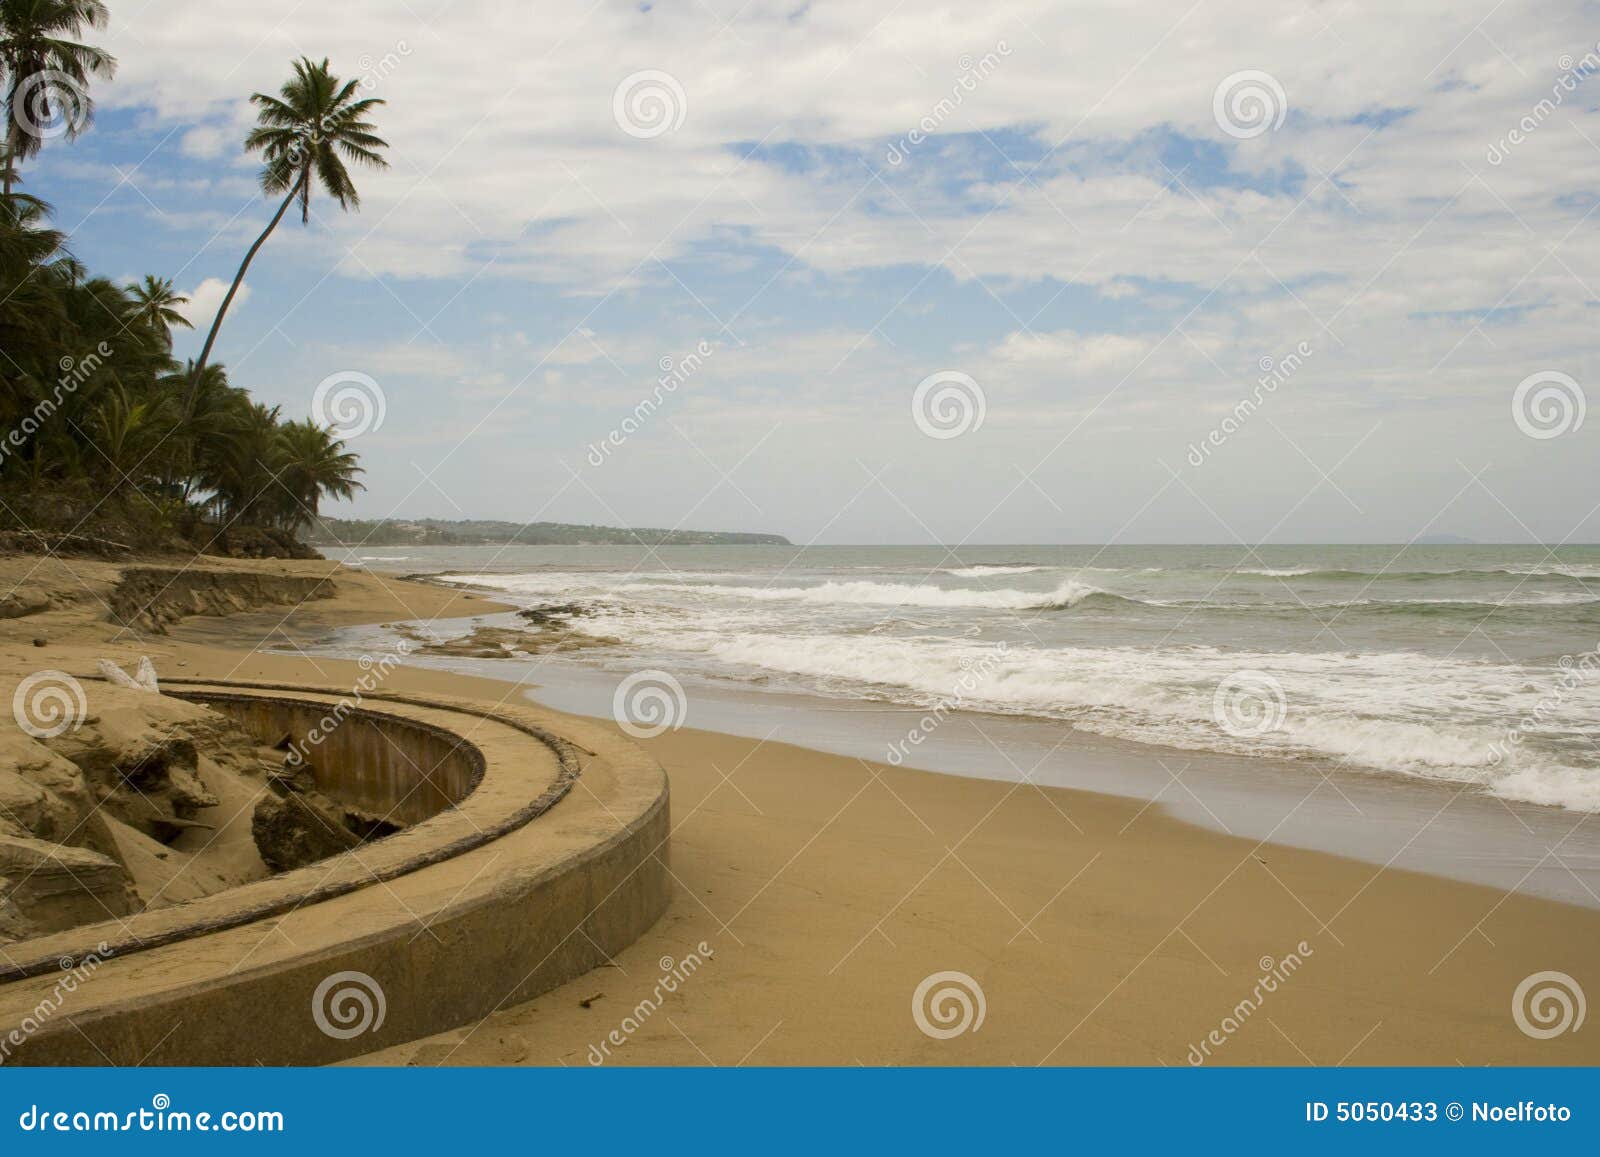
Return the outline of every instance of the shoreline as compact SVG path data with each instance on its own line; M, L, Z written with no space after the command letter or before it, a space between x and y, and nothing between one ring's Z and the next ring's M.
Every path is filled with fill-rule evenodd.
M1172 817L1220 834L1269 839L1277 843L1600 909L1600 828L1592 813L1498 798L1465 781L1421 779L1375 769L1341 767L1329 760L1240 755L1106 736L1035 716L955 709L898 766L932 774L1101 792L1159 808ZM701 680L690 685L689 714L701 730L755 739L776 735L806 750L878 762L928 714L926 709L883 701L741 687ZM530 698L544 706L592 719L610 720L612 693L625 668L614 655L591 657L545 653L530 659L469 659L414 655L412 662L439 671L531 686ZM517 608L492 603L494 592L408 572L404 580L487 601L465 617L503 627L491 617ZM352 651L380 647L381 624L365 623L366 630L342 631Z
M591 1049L620 1036L600 1057L604 1064L1188 1064L1204 1042L1203 1064L1600 1064L1600 1036L1577 1032L1539 1041L1520 1030L1510 1004L1517 985L1536 972L1560 970L1600 992L1600 912L1343 857L1209 831L1129 799L1094 791L929 773L768 741L686 727L640 743L668 771L673 791L672 901L661 921L609 965L475 1024L365 1055L357 1064L591 1064ZM46 663L74 671L107 654L122 663L150 653L159 670L192 677L351 685L363 669L353 661L269 649L354 625L495 613L502 605L443 588L340 568L335 597L278 612L181 620L168 636L134 636L100 620L55 628L43 653L8 634L0 651L12 671ZM979 1029L940 1039L919 1029L912 996L932 976L960 973L982 994L986 1018ZM514 683L408 665L394 670L387 689L496 701L521 693ZM657 982L693 956L700 961L687 981L657 998ZM1258 1000L1260 978L1282 972L1288 978Z

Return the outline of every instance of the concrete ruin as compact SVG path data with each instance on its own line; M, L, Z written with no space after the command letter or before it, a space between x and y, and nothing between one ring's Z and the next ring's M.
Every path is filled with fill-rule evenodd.
M163 680L163 694L219 713L267 750L287 753L267 790L241 802L252 810L235 839L252 839L273 874L163 907L139 907L118 860L180 837L191 817L218 803L195 770L200 757L185 737L114 755L117 776L140 778L140 790L118 799L111 847L66 846L19 834L0 839L0 877L27 880L13 891L21 907L49 892L54 915L0 955L0 1064L313 1064L331 1062L460 1025L506 1004L529 999L603 962L641 935L668 904L668 789L663 771L640 750L604 727L562 718L528 705L485 707L463 700L374 694L355 700L334 690ZM356 975L378 992L382 1013L355 1032L327 1004L332 980ZM43 824L72 821L69 783L55 805L30 783L0 784ZM93 771L78 775L92 795ZM62 996L63 976L78 978Z

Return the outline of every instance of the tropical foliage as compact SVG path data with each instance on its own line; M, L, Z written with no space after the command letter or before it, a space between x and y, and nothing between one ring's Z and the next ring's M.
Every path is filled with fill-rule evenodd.
M333 432L310 421L292 420L230 382L224 366L173 357L173 330L191 327L173 280L153 274L125 287L89 271L71 254L68 238L52 227L50 206L20 189L18 166L50 142L30 133L32 111L14 107L31 92L29 77L52 70L79 85L110 72L111 57L72 38L105 23L106 9L96 0L0 0L0 92L4 92L5 148L0 153L0 424L0 527L64 530L120 527L147 544L180 535L205 548L237 527L299 532L315 520L324 499L349 499L361 486L358 462ZM355 188L329 147L370 164L367 152L382 145L362 116L371 101L354 101L322 65L300 61L282 99L298 98L304 85L319 109L321 143L312 143L299 170L284 169L292 138L262 133L295 131L280 102L263 104L262 123L248 145L267 156L266 186L305 203L313 178L341 204L355 204Z
M10 163L0 185L8 195L16 181L14 166L36 155L50 136L76 137L92 120L93 104L88 88L92 78L108 78L115 72L116 60L105 51L75 40L87 29L104 27L109 15L102 0L0 0L0 72L3 76L4 152Z
M258 108L257 125L245 139L246 152L260 152L264 161L259 180L266 195L283 197L273 218L246 253L210 328L196 370L204 370L224 317L252 261L292 203L299 201L303 225L309 223L312 190L319 185L344 211L359 209L360 197L345 161L380 170L388 165L380 153L388 144L376 135L367 115L384 101L376 98L355 99L359 81L340 82L332 73L327 58L318 63L304 57L293 64L293 74L276 96L256 92L250 99Z

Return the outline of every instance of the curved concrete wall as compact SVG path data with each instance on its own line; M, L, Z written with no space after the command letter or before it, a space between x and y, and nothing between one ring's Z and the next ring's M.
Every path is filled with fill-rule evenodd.
M416 824L467 798L483 772L481 756L456 734L391 714L366 710L347 699L333 704L223 692L192 691L173 687L169 693L221 711L266 745L290 738L292 752L311 766L318 789L333 798L400 825Z
M664 772L641 751L601 725L555 717L531 706L485 708L460 700L372 696L366 709L396 728L442 729L483 756L479 784L460 803L388 838L300 870L187 904L9 946L12 959L43 966L23 978L0 984L0 1060L27 1064L316 1064L339 1060L455 1026L535 996L604 962L642 934L664 912L670 893L668 792ZM338 700L332 693L234 685L196 687L191 692L309 701L323 707ZM339 991L363 987L375 1012L354 1031L337 1017ZM343 726L372 726L372 720L352 716Z

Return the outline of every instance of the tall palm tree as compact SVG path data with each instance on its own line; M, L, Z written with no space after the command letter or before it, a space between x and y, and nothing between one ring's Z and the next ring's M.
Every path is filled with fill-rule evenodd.
M275 506L281 491L277 489L282 466L279 444L279 407L269 407L241 397L229 429L215 446L209 447L201 466L200 486L214 495L221 513L246 525L262 522Z
M293 63L294 75L282 86L279 97L255 92L250 99L258 108L258 122L246 138L245 150L262 154L261 186L268 195L283 194L283 200L268 225L247 252L211 326L196 364L196 374L204 370L220 326L253 258L296 199L300 201L303 225L309 222L309 202L313 185L318 185L345 210L359 209L360 196L345 164L347 160L376 169L388 167L379 150L389 147L365 116L385 101L375 98L353 99L360 81L341 82L331 72L327 58L318 64L306 56Z
M156 420L155 405L149 401L134 401L122 386L114 385L105 391L105 396L94 412L89 441L95 452L90 461L95 473L103 478L104 493L116 496L126 485L138 483L134 473L139 472L160 435Z
M172 280L146 275L142 283L131 283L126 287L132 303L132 319L145 327L158 338L166 349L170 350L172 343L171 331L174 325L192 329L192 323L176 308L187 303L189 298L176 292Z
M0 71L4 76L5 143L10 162L3 178L4 193L9 197L14 180L14 166L38 154L46 137L39 128L64 117L63 133L69 140L89 125L94 107L87 90L91 77L111 78L117 63L109 53L78 41L85 28L104 28L109 12L102 0L0 0Z
M363 471L357 464L357 456L345 450L344 443L327 428L308 420L283 422L279 428L279 442L281 481L291 500L284 505L284 521L291 530L315 520L323 496L350 500L356 491L366 488L357 479Z
M50 279L35 276L53 258L63 252L64 234L48 226L49 207L33 198L20 194L0 199L0 348L7 351L9 358L0 362L0 378L13 367L21 349L48 345L49 361L55 360L55 330L64 315L64 306Z
M4 188L6 197L10 197L13 187L23 182L17 167L15 160L8 145L4 141L3 135L0 135L0 187ZM0 74L0 81L3 81L3 74Z
M158 392L174 401L175 421L165 485L172 490L181 479L180 497L186 503L203 478L216 473L215 458L225 449L230 434L239 423L242 408L249 401L246 392L229 384L224 368L219 365L211 365L196 375L192 361L162 377L156 383ZM185 405L186 392L192 385L195 390Z

